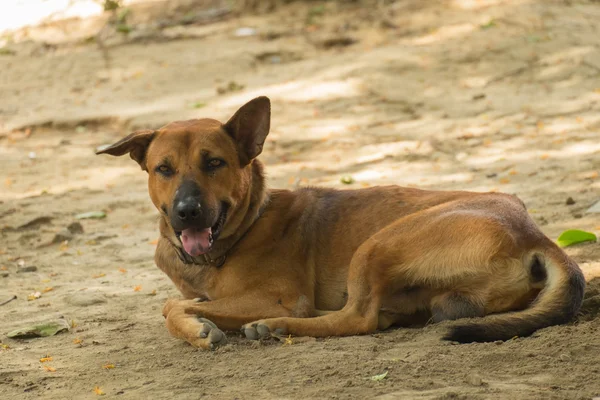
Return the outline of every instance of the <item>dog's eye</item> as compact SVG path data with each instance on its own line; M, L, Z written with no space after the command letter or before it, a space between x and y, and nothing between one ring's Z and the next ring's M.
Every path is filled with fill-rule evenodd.
M217 158L213 158L213 159L208 160L207 165L209 169L215 169L221 167L225 165L225 162L222 160Z
M169 166L165 165L159 165L155 170L162 175L167 177L173 175L173 171Z

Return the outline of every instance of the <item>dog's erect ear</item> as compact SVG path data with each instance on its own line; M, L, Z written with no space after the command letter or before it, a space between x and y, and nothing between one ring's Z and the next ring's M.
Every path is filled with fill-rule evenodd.
M143 170L147 170L145 161L146 157L146 152L155 135L155 130L141 130L132 133L119 141L107 147L97 151L96 154L107 154L115 156L121 156L129 152L130 157L137 162Z
M242 106L224 126L224 129L233 137L237 144L239 157L241 167L245 166L262 152L264 142L269 132L270 126L270 116L271 112L270 105L270 100L266 97L262 96L254 99Z

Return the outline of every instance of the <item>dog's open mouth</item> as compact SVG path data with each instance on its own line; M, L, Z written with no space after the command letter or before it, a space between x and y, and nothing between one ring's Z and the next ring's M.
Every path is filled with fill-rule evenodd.
M185 251L191 256L195 257L206 253L210 251L215 240L217 240L220 234L227 217L228 205L223 203L221 207L221 211L216 223L211 227L201 229L193 227L192 228L188 228L176 233L182 244Z

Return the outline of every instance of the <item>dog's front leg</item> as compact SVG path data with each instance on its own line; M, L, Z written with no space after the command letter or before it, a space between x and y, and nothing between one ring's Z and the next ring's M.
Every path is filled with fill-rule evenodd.
M187 301L174 300L172 299L167 301L163 309L163 315L166 320L166 325L169 332L172 336L185 340L193 346L207 350L211 350L227 343L226 335L218 328L216 324L200 315L193 315L185 312L185 305L179 304ZM197 300L189 300L193 302Z
M194 346L205 349L213 349L226 343L226 337L220 329L238 331L244 324L261 319L283 317L306 317L312 315L314 311L305 296L290 297L287 301L277 296L269 296L262 293L254 295L250 294L236 298L226 298L209 301L203 301L203 299L187 300L168 300L163 309L163 315L166 319L166 325L172 336L183 339Z

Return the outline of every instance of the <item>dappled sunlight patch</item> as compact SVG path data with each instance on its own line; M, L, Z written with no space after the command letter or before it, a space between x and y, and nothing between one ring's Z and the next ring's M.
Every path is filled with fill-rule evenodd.
M490 76L470 76L460 80L460 85L465 88L482 88L486 86L492 77Z
M541 57L539 62L543 65L555 65L560 64L564 62L571 63L579 61L585 56L589 54L593 53L597 51L597 49L591 46L576 46L572 47L566 48Z
M415 39L409 40L408 42L415 45L427 45L449 39L460 37L472 32L476 29L476 25L468 23L461 23L463 24L458 24L443 26L437 29L433 32L427 35L419 37Z
M465 10L474 10L478 9L485 8L503 3L505 0L453 0L451 4L453 7ZM522 3L525 1L519 1Z
M254 90L231 96L226 100L219 102L219 105L223 107L235 107L251 98L259 96L269 96L272 100L279 99L286 101L300 101L305 102L319 100L328 100L342 98L356 97L362 93L361 84L361 80L353 78L344 80L302 80L267 86Z
M104 12L100 1L94 0L80 0L76 1L68 0L24 0L11 3L10 5L4 4L0 16L0 32L16 29L45 22L69 18L87 18L100 15Z
M7 189L0 192L0 200L11 200L24 198L39 195L43 193L50 193L55 195L64 193L79 189L87 189L106 190L107 185L116 183L125 176L130 175L139 174L139 167L129 166L131 167L111 167L93 168L86 170L84 175L77 178L73 177L48 184L41 185L41 187L24 191L15 189Z

